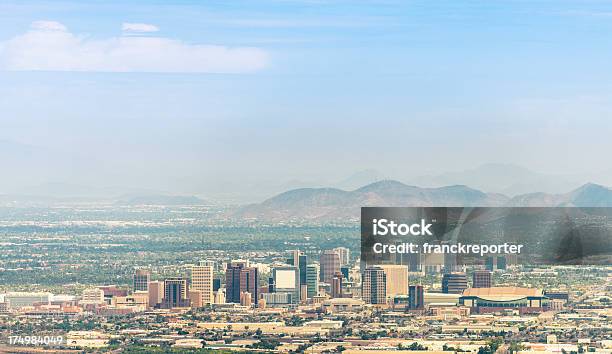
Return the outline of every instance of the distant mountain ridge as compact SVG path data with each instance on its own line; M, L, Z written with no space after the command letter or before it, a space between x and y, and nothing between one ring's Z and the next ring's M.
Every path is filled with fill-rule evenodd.
M422 176L407 180L412 184L427 187L438 187L453 184L460 184L467 185L473 188L490 192L501 193L506 195L515 196L530 193L540 192L551 193L558 193L580 185L579 179L571 176L551 175L535 172L523 167L511 164L493 163L487 163L479 166L461 171L448 172L437 175Z
M588 183L568 193L561 194L531 193L517 196L511 199L508 206L525 206L542 207L565 206L588 207L612 207L612 189L596 184Z
M242 218L253 218L274 221L279 221L297 219L320 220L347 219L359 217L360 208L364 206L432 206L440 205L451 206L495 206L507 202L509 198L499 194L486 193L464 186L452 186L437 188L424 188L409 186L395 180L386 180L372 183L352 191L346 191L334 188L301 188L282 193L261 203L246 206L238 210L235 215Z
M488 193L462 185L457 185L435 188L423 188L404 184L394 180L386 180L372 183L351 191L347 191L335 188L303 188L291 190L272 197L261 203L248 205L239 209L234 213L233 217L271 221L309 220L314 221L351 220L359 217L361 206L386 206L390 207L409 206L487 206L493 207L508 206L523 206L536 207L555 206L608 207L612 206L612 190L604 186L593 184L586 184L574 190L564 194L530 193L510 198L502 194Z

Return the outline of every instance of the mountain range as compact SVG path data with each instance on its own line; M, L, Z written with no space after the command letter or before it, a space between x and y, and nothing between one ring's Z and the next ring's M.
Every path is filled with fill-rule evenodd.
M544 207L559 206L598 207L612 207L612 190L604 186L589 183L567 193L560 194L540 193L530 193L509 197L503 194L483 192L464 185L456 185L434 188L423 188L409 185L393 180L386 180L372 183L351 191L334 188L303 188L287 191L257 204L248 205L237 210L233 216L237 218L271 221L307 220L314 221L353 220L359 218L361 206L385 206L389 207L408 206L487 206L491 207L512 206Z

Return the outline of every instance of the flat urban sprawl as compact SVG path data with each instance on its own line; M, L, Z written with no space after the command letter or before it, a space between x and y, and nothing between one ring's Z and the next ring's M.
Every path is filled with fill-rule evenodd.
M452 263L452 258L432 251L430 257L410 257L404 265L364 265L359 258L360 240L359 223L333 224L292 223L278 224L228 219L223 208L200 206L123 206L99 204L84 204L59 207L4 207L0 211L0 352L112 351L138 353L206 352L211 351L340 352L372 354L388 350L485 353L536 352L575 353L588 352L609 353L612 347L610 266L564 266L542 267L522 265L503 255L482 257L482 263L467 267Z

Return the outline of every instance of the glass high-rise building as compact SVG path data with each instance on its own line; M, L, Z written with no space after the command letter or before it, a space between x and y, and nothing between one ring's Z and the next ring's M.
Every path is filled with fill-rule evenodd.
M187 280L180 277L174 278L169 278L164 281L164 298L163 303L165 308L182 307L186 307L190 306L190 302L187 296Z
M291 297L293 302L298 302L300 294L299 268L292 266L283 266L281 267L274 267L272 271L272 276L274 285L273 289L275 293L289 293L293 295Z
M468 285L467 277L465 273L448 273L444 275L442 281L442 289L443 293L454 294L462 294L465 289L467 289Z
M492 287L492 274L490 271L486 270L476 270L472 275L472 287L475 288L488 288Z
M382 268L375 266L366 268L363 274L362 289L362 297L365 302L371 304L386 304L386 277L385 272Z
M409 295L408 305L409 309L413 309L417 310L420 309L424 309L424 289L422 285L409 285L409 292L408 297Z
M320 270L319 265L315 264L311 264L306 266L306 275L307 295L308 299L318 295L319 282L320 274Z
M133 290L136 291L148 291L148 285L151 279L150 278L150 272L147 270L141 269L137 269L133 276Z
M320 257L320 280L328 284L331 284L333 277L336 273L340 272L340 266L341 266L339 253L334 250L325 250Z
M248 266L248 262L233 262L228 265L226 271L226 303L240 303L241 292L250 292L252 300L257 301L259 293L258 289L259 283L258 268Z

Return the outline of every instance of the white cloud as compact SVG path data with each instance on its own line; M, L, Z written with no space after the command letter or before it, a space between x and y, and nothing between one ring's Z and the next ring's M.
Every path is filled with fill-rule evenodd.
M35 30L48 31L66 31L67 29L64 25L58 22L54 21L36 21L31 24L31 28Z
M247 73L263 69L268 63L268 53L260 48L250 47L231 47L216 45L191 44L178 40L160 37L143 37L123 36L104 39L94 39L86 36L73 34L61 23L48 21L38 21L33 23L29 31L4 42L0 42L0 70L21 71L66 71L119 72L198 73Z
M155 32L160 31L158 27L154 25L142 23L123 23L122 26L122 30L126 32L147 33Z

